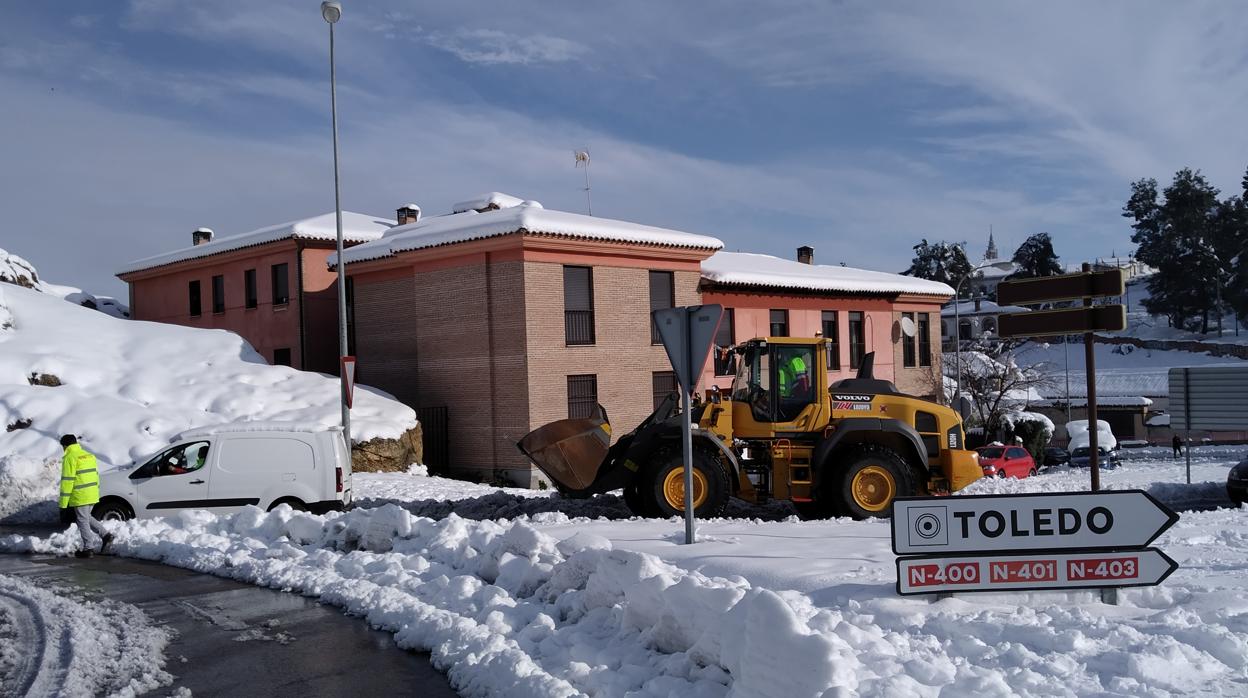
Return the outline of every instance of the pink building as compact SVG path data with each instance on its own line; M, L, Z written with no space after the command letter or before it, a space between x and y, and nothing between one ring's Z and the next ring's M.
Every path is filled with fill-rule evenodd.
M117 273L129 286L129 302L133 319L235 331L272 363L328 373L338 373L336 277L327 266L327 257L334 251L336 234L334 213L289 222L215 240L211 230L202 228L192 232L192 246L132 262ZM351 245L379 238L395 222L358 213L343 212L344 240Z
M834 370L829 373L832 381L854 376L865 353L875 352L874 375L894 382L903 392L930 397L938 395L940 370L940 308L954 293L946 284L889 273L845 267L813 264L813 248L801 247L798 253L799 262L766 255L719 251L702 263L701 302L724 305L725 315L715 344L723 348L757 336L828 337L836 342ZM722 353L705 369L704 384L726 388L731 385L733 365Z

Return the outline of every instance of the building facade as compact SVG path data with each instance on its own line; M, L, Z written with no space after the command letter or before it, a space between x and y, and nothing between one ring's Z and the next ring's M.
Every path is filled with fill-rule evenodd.
M133 319L232 331L243 337L269 362L311 371L338 373L337 318L337 279L326 262L335 249L336 225L333 213L217 239L209 229L194 230L190 247L132 262L117 274L129 286L129 302ZM374 240L395 223L391 221L344 211L344 239L349 245Z

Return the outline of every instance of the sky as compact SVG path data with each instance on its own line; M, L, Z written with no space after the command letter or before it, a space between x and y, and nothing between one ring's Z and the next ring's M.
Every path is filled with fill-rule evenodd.
M717 236L731 249L792 257L798 245L812 245L816 261L901 272L919 239L965 241L971 259L981 259L990 227L1004 256L1035 232L1049 232L1064 264L1133 251L1128 223L1120 214L1131 181L1148 176L1166 182L1180 167L1200 168L1224 193L1237 193L1248 162L1248 15L1239 3L742 1L672 3L667 0L426 3L346 0L336 37L343 207L389 217L399 205L415 201L431 216L482 192L501 191L569 211L587 211L584 173L574 167L573 150L589 149L593 214ZM31 260L47 280L125 297L125 286L113 275L124 262L189 245L191 230L206 225L222 236L333 211L327 31L316 0L251 2L142 0L112 3L63 1L11 5L0 27L0 246Z

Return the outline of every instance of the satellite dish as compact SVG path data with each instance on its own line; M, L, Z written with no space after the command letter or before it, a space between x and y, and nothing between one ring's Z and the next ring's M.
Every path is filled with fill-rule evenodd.
M900 321L901 329L903 334L908 337L915 337L917 330L915 322L911 319L903 316Z

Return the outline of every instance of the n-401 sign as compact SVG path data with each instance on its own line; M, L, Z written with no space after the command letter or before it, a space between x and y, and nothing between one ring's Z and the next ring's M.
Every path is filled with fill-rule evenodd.
M1055 494L989 495L945 497L900 498L895 501L892 522L893 551L898 554L945 554L965 552L1072 549L1089 550L1146 546L1178 520L1178 516L1145 492L1137 490L1115 491Z

